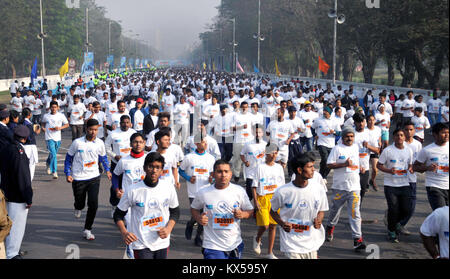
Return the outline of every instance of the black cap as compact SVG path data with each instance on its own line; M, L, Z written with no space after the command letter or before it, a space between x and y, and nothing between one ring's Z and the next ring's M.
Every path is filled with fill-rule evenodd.
M26 126L22 125L18 125L14 130L14 135L17 136L21 138L28 138L30 133L30 131Z
M288 112L290 112L297 111L297 110L294 106L290 106L289 108L288 106Z

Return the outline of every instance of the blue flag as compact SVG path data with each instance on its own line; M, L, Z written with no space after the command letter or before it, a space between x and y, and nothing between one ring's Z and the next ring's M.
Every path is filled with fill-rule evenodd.
M34 80L37 79L37 58L36 56L34 63L34 65L33 65L30 77L31 79L31 83L34 84Z
M254 65L253 64L254 68L254 72L256 73L259 73L259 69Z

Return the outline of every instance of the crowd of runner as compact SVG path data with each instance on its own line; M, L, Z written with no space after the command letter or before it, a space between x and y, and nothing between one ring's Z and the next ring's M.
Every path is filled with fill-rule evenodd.
M370 187L378 191L377 176L383 175L383 189L388 206L385 218L387 240L398 243L401 235L410 235L406 225L414 213L417 187L426 187L431 213L422 226L420 232L426 249L433 258L448 258L449 140L449 100L442 101L436 90L428 101L412 91L399 95L393 90L359 92L350 87L315 84L294 79L274 81L267 77L214 72L200 72L189 69L170 70L98 75L88 81L79 78L72 84L58 84L57 89L49 89L46 81L35 86L26 87L15 82L11 86L10 109L5 105L0 106L1 188L5 193L9 216L14 221L9 235L5 240L6 258L18 258L28 211L32 204L31 183L38 160L36 136L43 132L49 154L46 164L48 175L58 180L57 156L61 143L61 130L71 129L72 142L64 161L64 172L67 182L72 184L74 199L74 216L79 219L88 201L83 237L94 241L93 226L97 210L101 173L105 174L111 183L110 198L111 214L126 244L128 258L167 258L171 232L180 217L178 194L183 181L186 185L192 215L185 228L185 237L191 240L195 229L194 243L201 248L205 259L239 259L244 248L240 225L240 219L257 218L252 248L257 255L261 254L263 233L268 230L267 259L277 259L273 250L277 229L280 225L280 249L287 258L317 258L319 249L325 241L332 241L342 208L347 205L353 248L357 253L366 249L361 227L370 221L361 219L364 196ZM14 166L2 156L11 156L11 148L18 152L17 159L28 162L29 170L22 168L15 174L29 179L11 178ZM417 173L425 173L425 185L417 185ZM431 134L434 142L423 147L425 138ZM314 169L315 160L320 160L319 172ZM329 188L332 192L330 202L327 197ZM332 183L326 183L331 171Z

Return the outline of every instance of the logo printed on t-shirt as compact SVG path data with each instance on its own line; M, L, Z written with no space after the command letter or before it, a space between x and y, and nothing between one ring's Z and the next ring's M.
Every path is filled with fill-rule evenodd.
M154 209L159 207L159 203L157 199L152 199L148 202L149 208Z

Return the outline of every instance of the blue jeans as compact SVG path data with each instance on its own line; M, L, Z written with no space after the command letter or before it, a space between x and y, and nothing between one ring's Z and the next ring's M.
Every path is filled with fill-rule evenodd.
M47 162L47 165L50 169L52 173L56 173L57 171L57 154L61 144L61 141L48 140L47 143L47 148L49 152L50 152L46 162Z
M202 252L204 256L204 259L240 259L244 248L244 244L243 242L233 251L228 252L209 249L205 249L207 248L202 249Z
M432 126L437 123L439 119L438 120L439 116L439 113L428 113L428 117L430 121L430 125Z
M311 137L312 138L301 137L300 139L302 147L305 145L306 145L306 148L308 152L312 151L313 147L313 139L315 138Z

